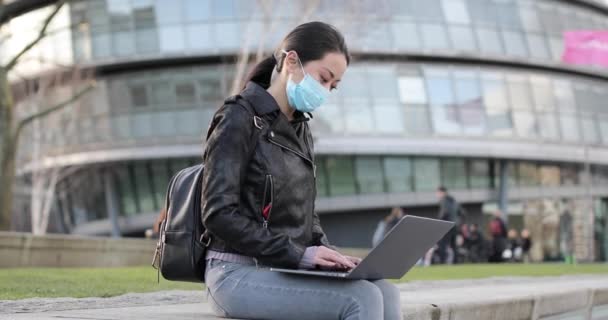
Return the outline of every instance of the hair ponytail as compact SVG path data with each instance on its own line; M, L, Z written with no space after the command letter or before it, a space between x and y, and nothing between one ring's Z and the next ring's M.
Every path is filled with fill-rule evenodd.
M288 51L295 50L301 63L304 65L309 61L320 59L326 54L330 52L335 52L344 54L348 66L350 62L350 56L343 36L336 28L326 23L316 21L302 24L293 29L283 40L275 52L269 57L258 63L247 76L245 83L252 81L267 89L270 85L272 74L275 69L280 73L285 56L280 50ZM279 57L278 61L276 57Z
M270 85L272 73L276 66L277 62L275 57L272 55L266 58L258 63L250 72L246 78L245 84L250 81L255 82L261 86L266 90Z

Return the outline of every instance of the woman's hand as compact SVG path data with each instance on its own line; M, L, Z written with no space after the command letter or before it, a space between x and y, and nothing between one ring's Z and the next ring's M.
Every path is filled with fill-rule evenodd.
M324 246L320 246L316 252L313 260L315 265L319 266L323 269L345 269L349 270L354 268L356 265L352 260L336 251L335 251Z
M358 266L362 260L361 258L350 256L345 256L348 260L352 262L355 266Z

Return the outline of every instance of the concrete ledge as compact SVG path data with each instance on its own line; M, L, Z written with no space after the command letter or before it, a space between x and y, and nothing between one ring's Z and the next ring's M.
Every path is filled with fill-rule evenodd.
M28 233L6 232L0 232L0 268L37 267L111 267L145 265L151 263L156 241L146 239L90 237L68 235L56 235L34 236Z
M604 304L608 290L608 275L585 276L575 276L532 278L494 278L474 280L436 281L418 281L400 284L403 319L408 320L573 320L595 320L608 319L608 304ZM110 298L90 298L80 299L66 298L44 299L32 299L17 301L0 301L0 319L25 320L55 320L59 318L94 319L128 319L132 320L167 319L181 320L190 319L215 320L224 319L215 316L205 298L204 290L197 291L169 291L141 294L131 294Z

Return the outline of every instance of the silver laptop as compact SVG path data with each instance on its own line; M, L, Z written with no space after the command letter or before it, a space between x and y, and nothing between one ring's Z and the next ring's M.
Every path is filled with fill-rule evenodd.
M380 243L362 260L360 264L350 271L346 272L270 268L271 271L316 276L333 277L349 279L401 279L429 249L433 246L454 226L453 222L406 215L394 226Z

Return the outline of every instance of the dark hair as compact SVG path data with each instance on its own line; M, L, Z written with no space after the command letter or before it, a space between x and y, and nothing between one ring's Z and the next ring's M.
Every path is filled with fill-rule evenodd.
M300 60L303 65L309 61L321 59L326 54L331 52L344 53L348 65L350 62L350 56L343 36L336 28L329 24L322 22L315 21L302 24L298 26L294 29L284 38L279 46L271 56L258 63L246 77L246 82L253 81L267 89L270 85L272 73L275 68L280 73L285 55L281 50L290 51L296 51Z
M447 188L443 186L439 186L437 189L437 191L444 192L442 193L447 193Z

